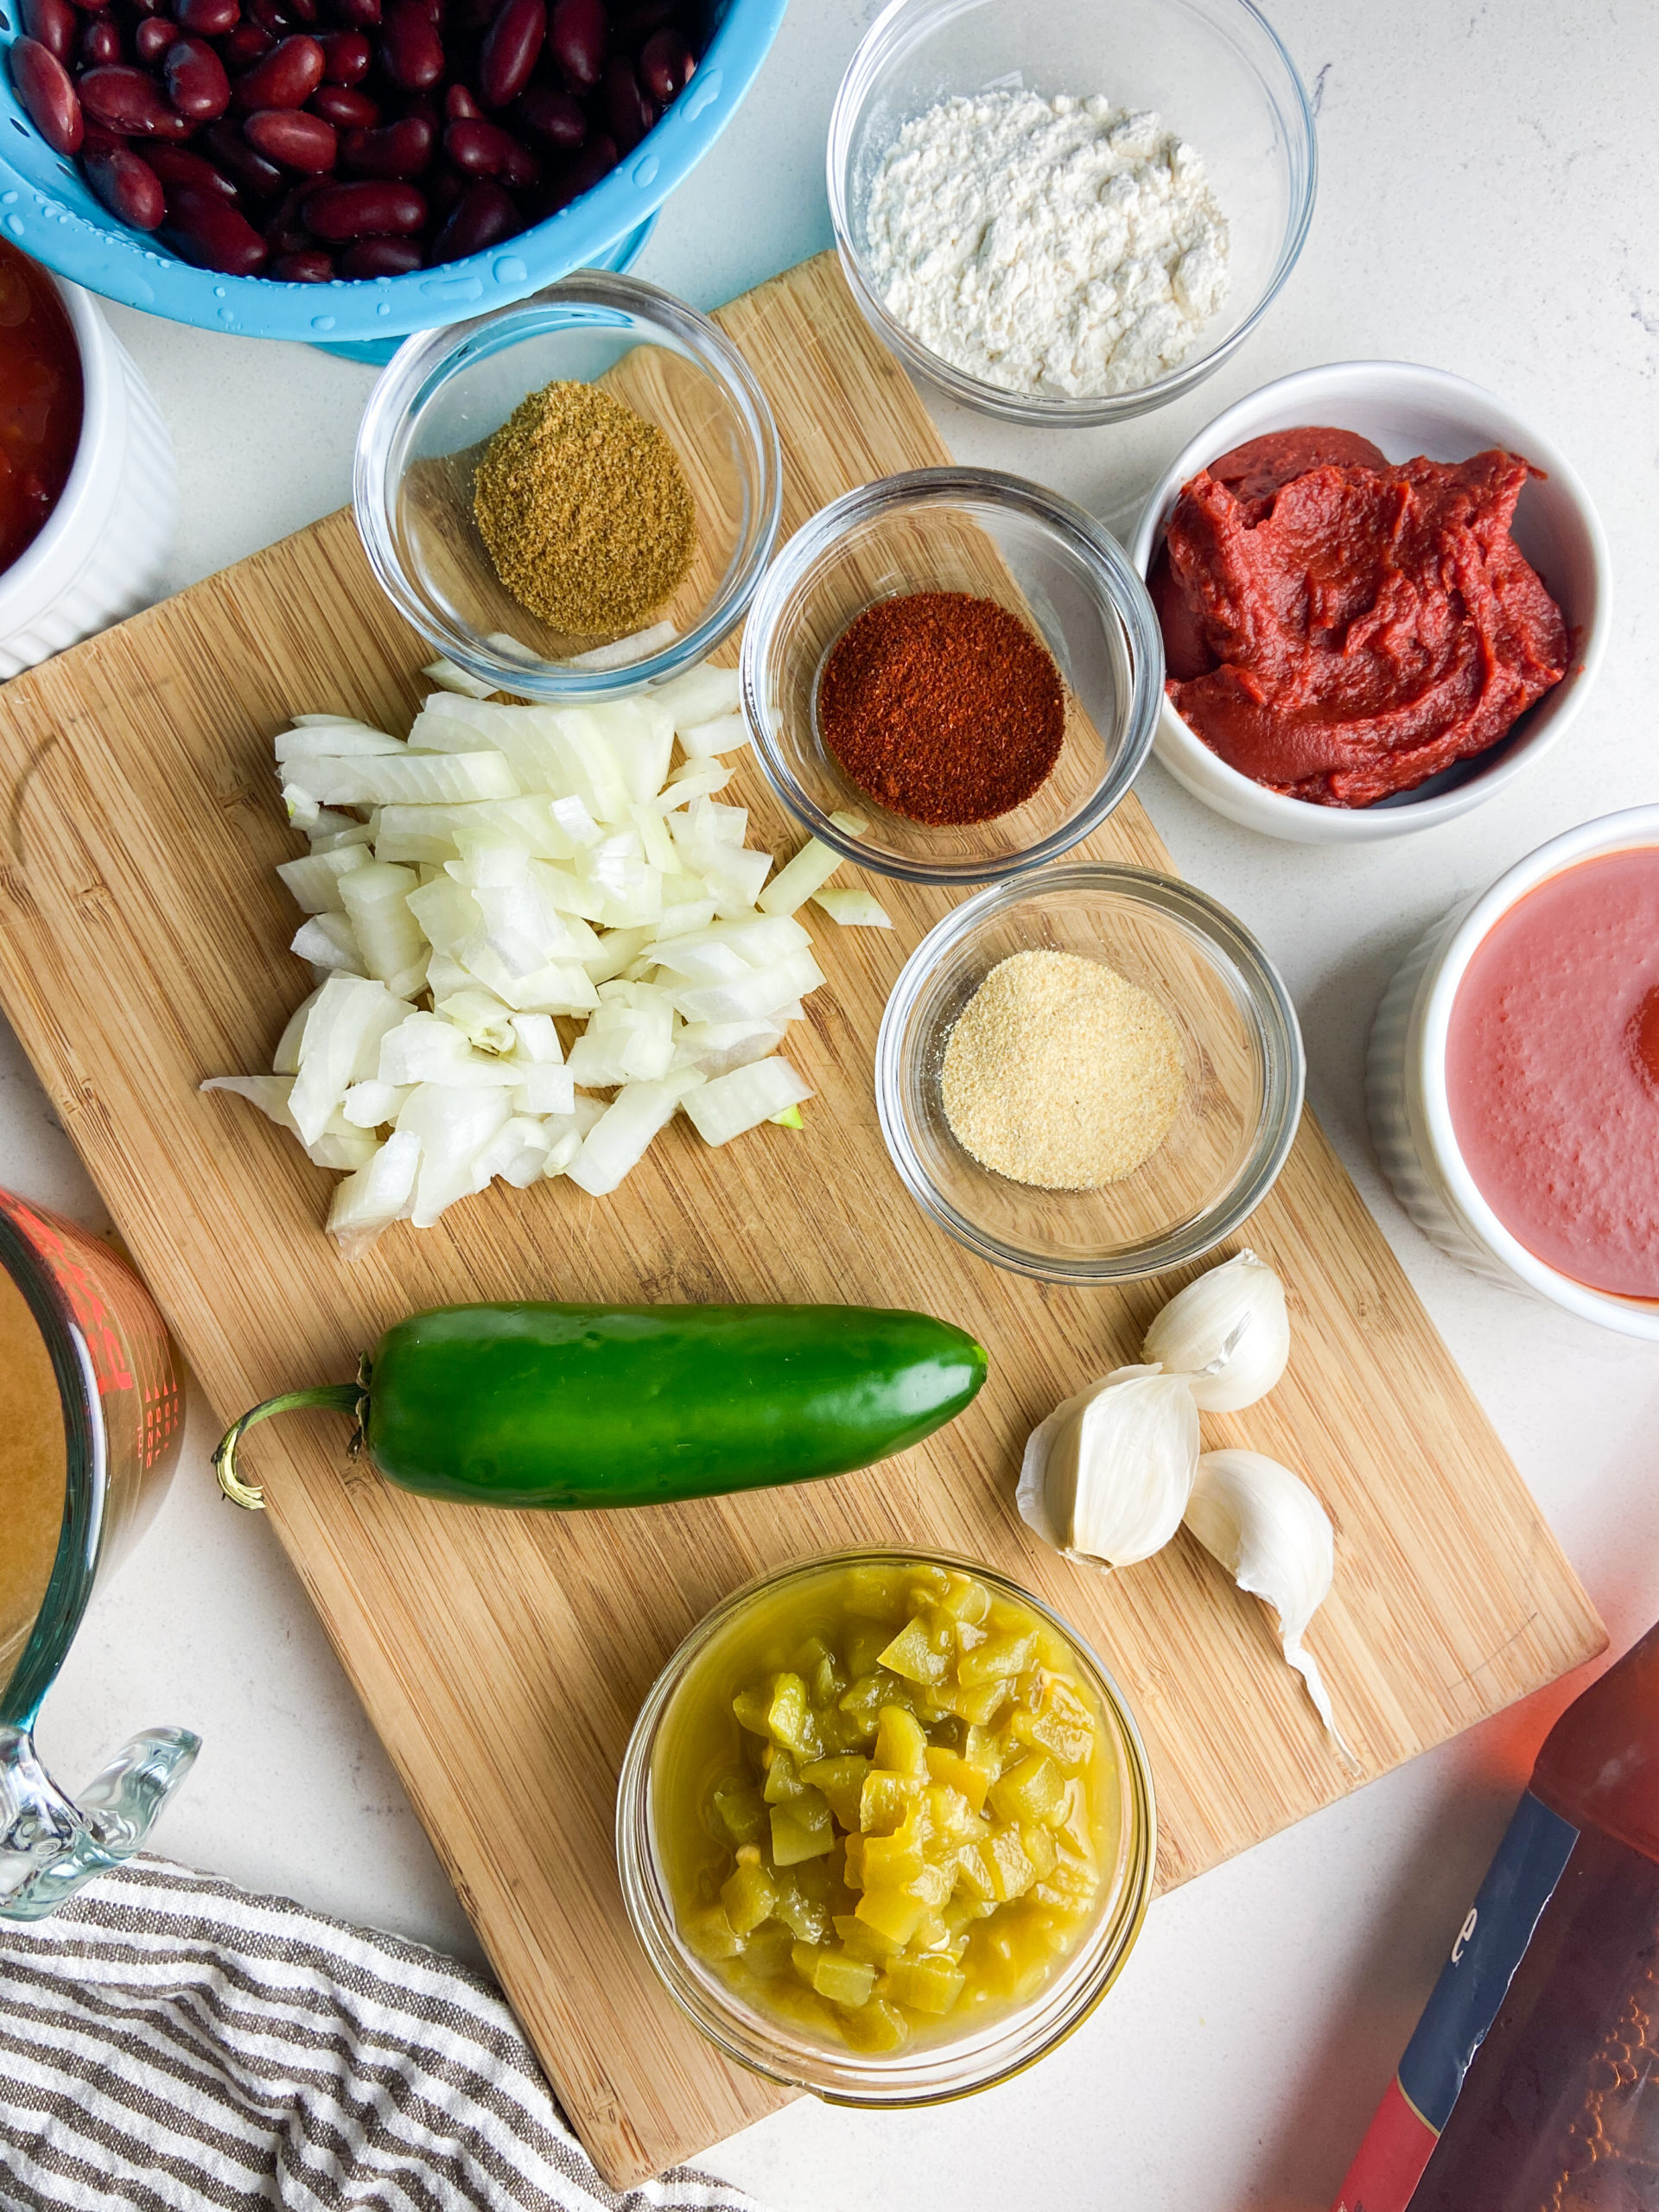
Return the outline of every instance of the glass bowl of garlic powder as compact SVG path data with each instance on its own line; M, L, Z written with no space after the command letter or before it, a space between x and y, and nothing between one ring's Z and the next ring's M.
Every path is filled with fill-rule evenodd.
M893 0L868 30L845 75L832 113L827 160L832 223L843 270L867 320L903 362L968 406L1033 427L1100 426L1175 399L1217 368L1252 331L1295 267L1311 221L1318 171L1313 105L1285 46L1246 0Z
M895 983L883 1018L874 1066L877 1106L888 1152L912 1195L933 1221L979 1257L1027 1277L1084 1286L1132 1281L1192 1262L1239 1228L1271 1190L1295 1140L1306 1067L1297 1016L1281 977L1249 932L1214 900L1178 880L1122 864L1072 863L1047 868L989 887L950 912L917 947Z

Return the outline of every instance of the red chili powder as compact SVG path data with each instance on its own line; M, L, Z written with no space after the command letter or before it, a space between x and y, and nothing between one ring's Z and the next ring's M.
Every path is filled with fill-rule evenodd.
M821 678L818 705L821 728L829 747L853 782L890 810L926 825L961 825L999 817L1027 800L1048 779L1062 749L1065 717L1063 683L1051 654L1020 620L993 601L965 593L924 592L879 601L859 615L836 641Z

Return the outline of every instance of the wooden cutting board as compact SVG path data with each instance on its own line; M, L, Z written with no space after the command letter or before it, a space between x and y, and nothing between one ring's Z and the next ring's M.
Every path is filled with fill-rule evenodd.
M611 1847L613 1781L638 1701L676 1641L725 1591L773 1563L847 1543L931 1544L992 1560L1039 1591L1094 1640L1147 1732L1160 1802L1159 1883L1177 1884L1356 1787L1277 1652L1267 1616L1186 1539L1113 1581L1041 1552L1016 1519L1011 1493L1027 1430L1084 1380L1130 1358L1173 1281L1085 1294L1016 1281L966 1255L914 1211L884 1152L872 1099L871 1060L881 1006L904 959L948 900L887 884L892 933L813 926L828 979L789 1048L817 1091L805 1135L769 1128L714 1153L677 1123L613 1200L593 1201L564 1181L523 1195L496 1187L421 1235L401 1226L352 1268L321 1232L333 1179L241 1102L196 1092L209 1073L261 1071L309 978L284 949L296 920L271 870L299 848L276 801L269 740L294 711L340 709L401 729L422 694L422 646L374 588L348 515L335 515L0 690L0 998L214 1406L226 1417L282 1388L350 1376L359 1351L409 1309L473 1298L829 1300L921 1306L973 1329L991 1351L991 1380L963 1420L903 1459L829 1484L649 1511L555 1519L414 1501L346 1459L344 1423L296 1419L258 1432L248 1470L267 1484L272 1518L571 2118L604 2173L621 2185L696 2152L779 2104L784 2093L718 2058L661 1994L623 1918ZM1295 1334L1288 1375L1262 1406L1205 1425L1209 1442L1255 1446L1305 1471L1337 1524L1337 1582L1310 1638L1368 1779L1532 1690L1601 1648L1602 1630L1524 1487L1319 1128L1311 1117L1249 1237L1287 1281ZM772 398L785 448L785 533L835 494L880 474L949 459L908 382L870 337L829 256L766 285L721 315ZM1168 858L1133 797L1083 851L1162 868ZM748 765L737 793L780 852L798 840Z

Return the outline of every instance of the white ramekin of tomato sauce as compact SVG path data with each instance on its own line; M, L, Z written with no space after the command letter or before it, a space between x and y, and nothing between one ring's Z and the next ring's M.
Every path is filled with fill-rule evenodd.
M1375 1017L1365 1084L1372 1139L1396 1195L1417 1224L1447 1254L1482 1273L1623 1333L1659 1342L1659 804L1603 816L1554 838L1428 930L1398 969Z
M154 399L92 296L0 241L0 681L137 611L162 593L177 507L177 473L172 444Z

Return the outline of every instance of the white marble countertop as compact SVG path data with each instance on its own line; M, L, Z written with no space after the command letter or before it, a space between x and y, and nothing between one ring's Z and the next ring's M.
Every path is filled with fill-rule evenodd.
M1382 1186L1364 1135L1363 1044L1382 984L1425 921L1570 823L1659 796L1659 752L1646 685L1659 683L1659 151L1651 125L1659 17L1639 0L1560 10L1554 1L1275 1L1271 13L1319 100L1322 183L1310 243L1285 295L1240 356L1186 401L1117 430L1017 435L941 404L943 431L957 455L1045 480L1124 528L1166 458L1232 398L1300 365L1376 355L1433 363L1492 386L1573 455L1607 525L1614 572L1613 637L1597 690L1562 747L1491 804L1430 834L1338 854L1255 839L1205 812L1150 766L1139 786L1180 868L1240 912L1285 969L1307 1033L1311 1100L1622 1647L1659 1612L1659 1354L1465 1274L1422 1241ZM1033 2073L966 2105L877 2118L802 2101L709 2156L780 2212L1134 2208L1134 2212L1318 2212L1329 2202L1483 1869L1564 1685L1159 1902L1117 1989L1090 2024ZM71 1787L132 1728L165 1720L199 1730L207 1748L156 1841L191 1862L476 1956L460 1909L269 1528L218 1505L207 1467L211 1416L197 1403L181 1471L153 1532L94 1609L41 1722L41 1750ZM372 372L302 349L197 333L118 309L111 316L158 395L181 452L183 507L173 578L181 586L345 502L353 432ZM830 242L821 152L834 85L877 0L797 0L759 82L726 137L664 213L640 273L710 306ZM0 1181L99 1226L103 1211L10 1034L0 1039Z

